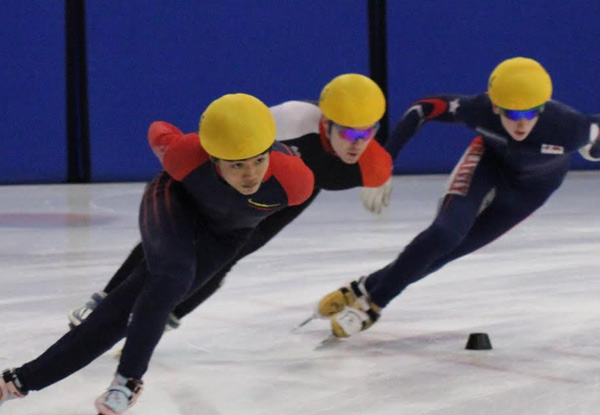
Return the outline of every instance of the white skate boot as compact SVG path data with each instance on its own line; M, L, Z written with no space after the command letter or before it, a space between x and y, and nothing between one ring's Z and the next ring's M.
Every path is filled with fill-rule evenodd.
M83 306L73 310L68 313L69 325L71 329L80 325L95 309L101 301L105 298L107 294L102 291L100 291L93 294L88 302Z
M143 383L141 380L133 379L128 379L119 374L117 374L107 391L97 398L95 402L96 409L99 411L99 415L121 415L128 409L133 406L139 397L143 389Z

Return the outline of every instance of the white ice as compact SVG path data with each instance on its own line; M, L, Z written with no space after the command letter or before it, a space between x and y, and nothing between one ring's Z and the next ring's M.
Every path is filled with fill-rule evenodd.
M391 262L410 239L427 226L433 216L446 176L395 177L391 207L379 218L363 210L357 190L325 193L296 221L260 251L237 264L221 290L186 319L179 330L166 334L157 348L145 378L146 390L130 415L504 415L597 414L600 407L600 276L598 272L600 245L600 172L571 173L564 185L540 211L498 241L476 253L455 262L405 291L384 310L381 320L370 330L321 348L315 347L329 334L326 320L313 321L297 334L290 330L308 316L319 298L347 282ZM120 184L17 186L0 187L0 258L0 367L18 366L36 357L67 330L66 311L85 303L90 294L102 288L137 241L137 210L143 184ZM92 402L109 384L117 364L114 349L72 376L23 400L6 402L0 409L0 415L95 415ZM491 351L465 351L467 336L474 332L488 332L493 346Z

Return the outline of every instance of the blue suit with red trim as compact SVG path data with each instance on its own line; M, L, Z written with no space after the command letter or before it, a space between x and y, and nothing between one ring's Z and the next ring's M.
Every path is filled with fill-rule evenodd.
M236 255L260 221L272 214L287 207L301 204L312 195L314 183L313 173L296 154L283 144L275 143L271 151L268 170L258 191L250 196L245 196L235 190L222 179L215 165L201 146L197 134L183 134L176 128L164 122L156 122L150 126L149 139L152 148L163 164L165 171L159 174L145 189L140 210L140 226L145 260L138 264L132 274L103 300L92 314L79 326L67 333L39 357L15 370L26 390L39 390L75 372L109 349L123 337L127 338L117 372L127 378L142 379L153 351L161 337L169 314L178 303L209 280Z
M395 261L368 276L365 285L372 301L383 308L409 285L423 278L455 259L470 253L489 243L509 230L542 206L554 191L561 185L569 167L570 154L578 151L589 160L600 161L599 116L586 116L557 101L548 102L530 134L522 141L515 140L504 130L499 116L494 113L487 93L473 96L447 95L419 100L403 115L386 144L386 148L394 158L425 121L438 121L464 123L481 135L474 139L453 171L439 210L432 224L409 243Z

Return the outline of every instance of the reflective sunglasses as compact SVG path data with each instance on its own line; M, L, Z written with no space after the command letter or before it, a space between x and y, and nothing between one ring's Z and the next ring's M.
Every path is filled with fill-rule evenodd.
M531 120L538 116L544 109L544 105L542 105L537 107L526 110L512 110L501 108L499 107L501 113L509 119L513 121L517 121L524 117L527 120Z
M370 127L363 129L357 129L349 127L342 126L331 121L332 125L336 127L341 138L352 142L360 139L367 140L372 138L375 134L379 127L379 122Z

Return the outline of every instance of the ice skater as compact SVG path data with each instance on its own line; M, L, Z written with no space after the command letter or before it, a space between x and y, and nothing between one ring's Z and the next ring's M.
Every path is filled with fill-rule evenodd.
M114 379L108 389L94 402L101 415L120 415L135 403L142 390L142 379L154 350L162 335L169 314L184 298L211 278L233 259L261 220L287 207L302 204L313 194L314 174L289 147L275 141L275 122L268 108L257 98L244 94L230 94L213 101L202 115L198 133L184 134L169 123L155 122L150 126L148 136L151 147L165 168L146 188L142 198L139 218L144 260L137 264L131 275L105 298L96 309L82 324L70 331L37 358L17 368L5 370L0 381L0 403L8 399L24 397L31 391L41 390L81 369L109 349L122 338L127 338Z
M418 100L405 112L386 144L386 148L394 158L421 126L429 120L465 124L479 134L470 144L452 172L437 214L430 226L413 239L392 263L325 296L318 304L318 314L330 318L333 334L339 337L347 337L372 326L378 319L382 309L408 286L438 270L449 262L481 248L507 232L542 206L561 185L568 171L571 154L578 151L588 160L600 161L599 116L585 115L552 98L552 81L546 70L535 60L518 57L501 62L489 76L488 92L473 96L445 95Z

